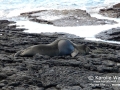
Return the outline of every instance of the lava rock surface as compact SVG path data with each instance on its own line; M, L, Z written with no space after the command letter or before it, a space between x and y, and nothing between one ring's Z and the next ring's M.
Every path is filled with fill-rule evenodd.
M110 82L103 84L101 82L102 81L106 81L106 79L104 80L100 77L106 77L120 76L120 45L118 44L99 42L88 41L80 38L68 38L72 41L77 44L85 44L89 46L92 52L90 54L86 55L78 55L77 57L73 58L70 56L57 56L51 57L49 56L36 54L35 56L31 57L14 57L14 54L18 51L27 47L38 44L46 44L50 43L63 35L59 34L49 35L28 33L22 32L26 29L17 28L14 26L8 26L8 24L12 22L7 21L7 23L1 20L0 21L1 22L3 26L0 27L0 90L119 90L119 87L115 86L116 87L112 86L113 82ZM96 81L100 81L100 82L94 82ZM116 81L115 84L117 83Z

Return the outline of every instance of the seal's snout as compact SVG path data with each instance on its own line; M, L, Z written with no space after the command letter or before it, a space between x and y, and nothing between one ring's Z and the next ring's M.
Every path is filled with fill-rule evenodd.
M78 51L79 51L79 54L86 55L90 53L91 51L89 47L87 47L89 46L85 44L83 45L78 45L76 46Z
M18 52L14 54L14 57L16 57L20 56L21 52L22 51L18 51Z

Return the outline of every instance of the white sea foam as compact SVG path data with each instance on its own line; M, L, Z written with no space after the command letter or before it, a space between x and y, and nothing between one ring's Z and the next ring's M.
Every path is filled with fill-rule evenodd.
M24 32L34 33L49 32L63 32L67 33L74 34L81 37L94 37L94 35L100 32L111 28L112 27L117 27L114 25L106 25L92 26L85 26L71 27L58 27L50 25L45 24L41 24L29 21L20 21L16 23L19 25L24 25L24 27L28 29L28 30Z
M108 41L97 39L96 40L95 35L103 31L113 28L119 27L120 25L120 19L119 19L104 17L101 15L94 13L92 13L91 16L94 17L101 19L106 19L113 20L119 23L112 25L103 25L89 26L85 26L69 27L58 27L50 25L44 24L40 24L35 22L27 21L20 21L16 23L19 25L25 25L23 26L29 30L24 31L30 33L39 33L43 32L50 33L48 32L53 33L57 32L60 33L67 33L77 35L77 36L86 38L87 40L100 41L112 43L116 43L120 44L120 42L112 41Z

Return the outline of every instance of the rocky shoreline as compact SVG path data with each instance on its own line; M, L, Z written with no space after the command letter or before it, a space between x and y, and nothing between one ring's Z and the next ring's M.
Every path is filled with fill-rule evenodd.
M118 28L113 28L109 30L107 30L103 32L98 33L96 36L96 38L98 38L104 40L109 40L116 41L120 41L120 27L116 27Z
M120 18L120 3L116 4L110 7L111 8L106 8L100 9L99 14L103 15L103 16L115 18Z
M75 9L73 10L45 10L33 11L29 12L21 13L21 16L29 18L29 20L40 23L53 25L56 26L60 26L64 27L69 26L77 26L92 25L101 25L110 24L114 24L118 23L113 20L102 19L98 19L94 17L91 17L89 13L88 13L84 10L79 9Z
M116 41L120 41L120 27L115 27L117 28L114 28L107 30L103 32L100 32L100 33L96 35L96 39L97 38L104 40ZM118 18L119 20L120 16L120 3L116 4L110 7L111 8L106 8L100 9L99 14L103 15L104 16L114 18Z
M116 76L120 76L120 45L118 44L107 43L101 42L96 42L85 40L82 38L68 38L72 41L77 44L87 44L90 48L92 52L90 54L86 55L78 55L77 57L73 58L69 56L55 56L53 57L41 55L38 54L33 57L13 57L14 54L18 51L32 45L41 44L46 44L50 43L60 37L64 37L64 34L59 34L55 33L54 35L51 35L27 33L23 32L25 29L18 28L14 25L9 26L10 23L15 23L5 20L0 20L0 25L1 23L0 30L0 89L3 90L119 90L119 86L112 86L113 82L107 82L109 83L103 82L106 84L101 84L101 82L93 82L96 80L100 81L102 80L98 77L103 77L107 76L109 77ZM114 82L115 84L119 82Z

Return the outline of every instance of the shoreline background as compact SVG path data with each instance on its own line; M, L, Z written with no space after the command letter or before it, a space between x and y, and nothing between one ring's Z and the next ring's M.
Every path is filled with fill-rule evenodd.
M16 24L21 27L17 27L19 28L24 28L29 29L24 32L31 33L42 33L40 32L46 33L50 33L59 32L73 34L77 36L83 37L84 38L88 40L99 41L101 40L95 38L95 35L99 33L100 32L113 28L119 27L120 25L120 20L118 19L116 19L104 17L98 14L97 13L99 9L105 7L109 7L119 2L119 0L113 1L115 0L90 0L92 1L86 0L82 1L76 0L75 1L71 0L59 0L61 1L55 0L56 1L48 0L43 0L45 1L39 0L24 1L22 0L16 1L12 0L8 1L8 2L4 0L0 1L1 8L0 11L0 19L4 19L11 20L17 22ZM20 13L25 12L37 10L55 9L77 9L75 8L79 9L83 9L87 11L92 17L95 17L101 19L105 19L114 20L118 22L118 24L110 25L105 25L87 26L69 27L57 27L45 24L41 24L29 21L28 18L22 17L21 18ZM120 42L109 41L111 42L120 44ZM102 41L104 41L103 39Z
M92 1L86 0L81 1L77 0L43 0L45 1L41 0L26 0L28 1L22 0L15 0L17 1L12 0L6 1L8 0L0 0L0 7L1 5L0 12L0 19L8 18L8 19L16 17L14 16L19 16L20 14L21 13L30 11L46 9L83 9L91 12L94 8L95 12L96 10L97 9L105 7L109 7L114 4L119 3L119 0L90 0Z
M102 77L106 76L110 77L115 76L120 76L120 44L112 44L116 42L114 40L113 43L105 43L108 41L101 42L101 40L95 41L86 40L82 38L69 38L71 41L77 44L82 44L86 45L91 48L91 53L90 53L86 55L82 55L80 54L74 58L70 56L56 56L52 57L45 55L36 54L35 56L31 57L14 57L14 54L19 51L31 46L41 44L48 44L56 40L57 38L64 37L64 34L52 33L49 35L42 34L41 32L58 32L58 31L63 33L65 32L69 34L73 34L79 36L80 36L95 40L94 35L103 30L106 30L110 28L114 28L118 27L120 23L112 25L105 25L89 26L67 27L59 27L45 24L41 24L34 22L29 21L28 18L21 17L18 15L17 17L16 14L20 14L19 10L14 8L9 8L7 6L7 10L4 12L9 12L2 17L2 19L8 19L8 20L0 20L0 55L1 58L0 63L0 89L3 90L97 90L119 90L119 85L120 87L119 81L114 83L110 81L104 84L101 82L97 83L93 81L97 80L93 77L99 76ZM91 16L96 16L100 18L106 18L100 16L96 13L97 9L98 8L92 8L94 9L90 12ZM17 1L17 0L14 2L20 2L25 3L21 0ZM20 3L21 11L25 10L25 8L22 10L23 7L22 7ZM11 15L16 15L8 18L6 15L10 16ZM13 3L7 3L12 7ZM99 2L100 0L92 0L93 1ZM16 28L16 24L14 25L14 24L16 21L17 22L17 26ZM102 0L100 1L111 1L109 0ZM119 22L119 19L115 19L115 20ZM7 21L10 20L15 21L13 22ZM112 20L114 19L112 18L108 18ZM31 1L35 1L37 0L33 0ZM87 1L89 0L85 0L83 1ZM85 19L85 23L87 19ZM13 1L11 0L8 2ZM67 0L64 1L67 2ZM3 0L6 1L8 0ZM8 13L10 12L11 14Z

